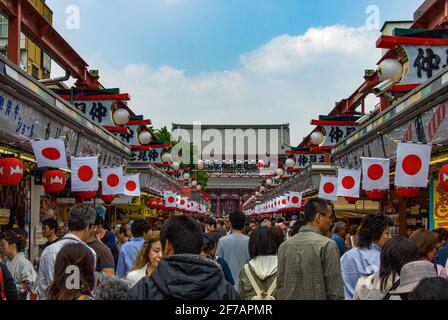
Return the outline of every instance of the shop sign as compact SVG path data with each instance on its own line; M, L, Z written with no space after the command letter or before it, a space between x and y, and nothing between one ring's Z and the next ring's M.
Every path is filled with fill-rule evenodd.
M400 84L421 83L425 82L433 77L433 75L443 68L448 65L448 46L433 46L411 45L403 45L399 46L404 50L405 57L408 61L407 71L400 82Z
M139 205L133 205L121 206L117 208L118 213L119 213L127 218L134 219L141 219L151 217L156 217L157 215L157 210L151 209L142 203Z
M325 138L324 143L320 146L331 146L336 145L346 138L347 137L356 130L356 126L348 125L322 125L323 130L324 128Z
M94 122L103 125L108 125L113 126L115 125L112 119L112 106L117 103L113 100L105 100L89 101L85 101L75 100L72 104L78 109L88 118Z
M10 216L10 209L0 209L0 225L7 225L9 224Z
M433 229L442 228L448 229L448 191L443 190L440 186L438 179L432 178L431 188L432 202L431 200L432 221Z
M34 231L34 245L44 245L47 241L48 240L44 238L42 234L42 226L43 225L39 224L35 226Z
M128 127L128 132L118 132L114 133L116 137L117 137L125 143L125 144L130 145L140 145L140 141L139 143L138 138L139 128L143 125L126 125L127 129Z
M133 163L156 163L160 164L164 162L162 161L161 157L163 148L153 148L155 149L145 150L133 150L131 154L131 157L129 161Z
M325 154L310 154L304 153L302 154L294 154L295 159L296 163L294 167L294 168L298 169L302 169L309 165L310 164L315 164L324 163L325 161Z

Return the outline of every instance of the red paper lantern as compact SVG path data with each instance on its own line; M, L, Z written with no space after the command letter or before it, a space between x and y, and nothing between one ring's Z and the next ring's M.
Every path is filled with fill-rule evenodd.
M65 174L63 171L59 170L49 170L44 173L43 178L43 183L44 189L48 192L53 193L57 193L63 191L65 187L67 179Z
M158 209L164 210L166 209L165 206L165 200L163 199L159 199L158 202Z
M443 190L448 191L448 165L446 165L442 167L439 172L439 182L440 186Z
M89 200L95 197L97 193L97 191L82 191L77 193L80 198L85 200Z
M385 190L367 190L366 192L365 190L366 196L370 199L375 200L379 200L383 199L386 195L387 191Z
M410 188L402 187L396 187L396 191L395 189L397 196L398 196L402 198L413 198L417 196L419 191L419 188L415 188L411 187Z
M14 158L0 158L0 185L11 186L15 186L19 184L23 177L23 163L21 160Z
M102 195L101 198L106 204L110 204L115 200L116 196L117 195Z
M354 197L347 197L347 196L343 198L350 204L355 204L359 199L360 198Z

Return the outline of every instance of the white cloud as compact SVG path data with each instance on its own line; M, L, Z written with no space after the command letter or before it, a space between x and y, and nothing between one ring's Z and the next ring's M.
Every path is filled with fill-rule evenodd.
M196 120L211 124L226 123L247 124L291 123L291 144L296 145L312 128L308 122L320 114L327 114L337 101L349 96L363 81L364 69L374 68L380 56L380 50L374 47L378 34L363 28L352 28L340 25L321 28L311 28L305 34L296 36L284 35L275 38L259 48L240 57L241 67L234 70L220 71L192 76L187 76L184 71L168 66L153 69L146 64L129 64L123 69L102 65L100 59L88 60L91 65L100 68L101 83L107 87L120 87L123 92L129 92L132 98L130 105L136 113L143 114L152 119L156 127L166 125L170 128L171 123L191 123Z

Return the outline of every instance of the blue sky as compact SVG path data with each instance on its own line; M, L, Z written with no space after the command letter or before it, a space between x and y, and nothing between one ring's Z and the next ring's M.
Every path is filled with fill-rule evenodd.
M309 120L320 113L326 114L335 101L348 96L361 83L364 69L374 68L381 52L374 46L379 31L362 29L367 18L366 8L371 5L378 6L381 26L385 20L409 20L423 0L316 0L310 1L286 0L47 0L48 5L54 10L54 26L85 59L93 69L100 69L102 83L112 87L120 87L130 93L138 111L153 119L159 125L169 125L173 122L191 122L196 119L205 122L259 123L290 122L294 145L310 130ZM70 30L65 27L67 5L75 4L80 10L80 30ZM332 76L323 78L325 73L313 74L312 69L321 68L332 74L339 72L344 75L343 81Z

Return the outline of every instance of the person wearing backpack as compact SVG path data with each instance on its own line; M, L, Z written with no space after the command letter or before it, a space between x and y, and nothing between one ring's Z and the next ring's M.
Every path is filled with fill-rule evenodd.
M0 301L7 300L18 300L18 295L16 286L13 278L6 265L0 262Z
M243 266L240 272L239 292L241 300L273 300L277 290L277 269L278 261L277 256L278 246L273 232L271 228L264 226L255 229L252 233L249 240L249 252L251 260Z

